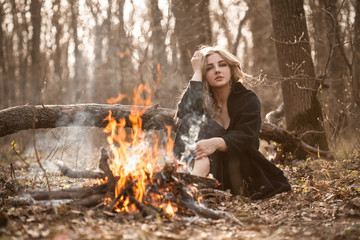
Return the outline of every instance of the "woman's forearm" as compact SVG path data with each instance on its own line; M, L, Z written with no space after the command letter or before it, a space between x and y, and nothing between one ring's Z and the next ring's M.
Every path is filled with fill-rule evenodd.
M212 139L214 139L214 141L216 141L217 150L224 152L228 151L227 150L227 146L226 143L224 139L220 137L216 137Z
M192 77L191 81L197 81L201 82L202 80L202 75L201 70L197 70L199 71L195 71Z

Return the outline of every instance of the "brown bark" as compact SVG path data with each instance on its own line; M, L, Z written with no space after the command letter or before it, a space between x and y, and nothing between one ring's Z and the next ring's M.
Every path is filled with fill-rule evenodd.
M126 32L125 26L124 13L125 0L118 0L118 18L119 22L117 30L116 41L117 42L116 49L116 54L118 61L119 66L118 67L119 82L117 87L114 89L117 89L117 93L121 93L132 92L134 87L138 84L136 76L138 74L135 72L134 65L132 61L132 56L131 41L128 36ZM129 103L126 100L125 103Z
M60 25L61 11L61 7L60 0L55 0L53 4L53 8L54 14L52 20L52 22L56 30L55 39L55 46L56 48L54 56L54 74L55 76L54 83L56 86L55 95L52 100L53 101L57 102L61 102L62 90L62 86L63 82L62 75L63 70L61 65L62 47L60 43L61 38L62 36L63 28L61 24Z
M112 115L115 119L119 119L129 117L131 106L125 105L88 104L78 104L76 105L41 105L33 106L31 105L19 106L6 109L0 111L0 137L4 136L23 130L31 129L52 128L68 126L88 126L105 127L108 122L103 120L108 116L110 110L112 111ZM172 126L174 126L173 116L174 116L176 110L151 107L150 106L142 117L144 129L159 128L163 128L162 123ZM127 121L127 127L131 127L131 123ZM145 110L145 107L137 107L141 110Z
M71 27L73 36L74 48L74 53L75 61L74 65L75 73L72 86L72 91L79 89L80 83L80 78L82 70L80 60L81 62L81 57L79 47L78 28L79 3L78 0L70 0L69 2L71 9Z
M41 74L42 70L41 63L40 42L41 28L41 9L42 1L38 0L31 0L30 8L32 27L31 53L31 86L33 86L31 93L32 101L37 104L41 104L41 96L42 78Z
M282 88L285 111L287 129L301 134L315 130L320 133L314 134L307 134L304 139L312 146L318 145L322 149L328 150L328 146L324 128L322 124L323 119L320 104L316 96L318 85L316 81L314 68L312 60L308 34L303 4L303 0L286 1L276 0L270 0L272 15L273 28L274 32L278 61L280 72L284 79L282 83Z
M190 0L175 0L171 2L171 8L174 15L176 19L175 26L175 33L180 55L180 67L183 81L187 81L191 76L192 72L192 68L190 62L191 57L199 45L204 44L211 44L211 23L209 15L209 0Z
M345 78L351 70L351 66L346 56L345 52L344 43L343 34L340 27L340 23L338 19L340 10L338 4L337 6L337 1L331 0L320 0L320 3L323 5L327 12L325 20L327 30L328 34L328 44L330 48L331 55L329 61L326 71L326 78L329 80L330 86L334 93L334 100L337 101L343 102L346 97L345 92L345 86L346 82Z
M356 14L354 24L354 28L355 32L354 33L353 50L353 54L352 75L352 84L353 98L353 102L356 103L357 107L360 108L360 0L356 1L355 11L356 9Z
M85 187L66 189L51 191L51 199L55 200L56 199L77 199L84 198L93 194L98 194L105 193L107 188L107 184L102 184L104 185L97 185L90 187ZM29 193L33 199L38 200L49 200L50 198L48 191L32 191L34 192L29 192Z
M152 32L151 36L152 50L152 73L153 83L157 88L154 94L155 99L161 99L164 95L168 93L168 91L164 90L164 84L162 83L163 79L166 79L166 72L168 71L169 65L167 60L166 47L165 43L166 35L162 28L161 21L163 17L162 13L158 6L158 0L151 0L149 1L151 13L151 26ZM168 83L165 85L169 85L169 81Z
M6 77L5 55L4 52L4 43L5 33L3 29L3 24L2 24L5 18L5 13L3 8L3 4L0 4L0 66L1 70L0 87L0 99L1 103L0 104L0 108L4 108L8 107L7 104L7 96L5 90L5 85L7 80Z

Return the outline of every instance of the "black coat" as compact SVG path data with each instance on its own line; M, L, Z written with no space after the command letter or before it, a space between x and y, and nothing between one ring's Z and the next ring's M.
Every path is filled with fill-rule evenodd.
M264 198L272 196L278 193L290 190L290 186L282 171L264 157L259 151L259 134L261 123L261 107L259 99L254 92L245 88L240 82L236 82L232 88L228 100L227 106L230 119L229 127L225 129L209 117L207 122L202 124L198 140L205 139L217 136L223 138L227 146L227 152L221 152L217 151L210 156L211 166L211 172L214 176L221 184L222 189L231 189L232 193L237 194L241 194L256 199ZM204 89L201 82L190 81L190 82L181 100L178 105L177 117L182 119L175 142L174 152L179 157L184 150L184 144L180 136L187 133L191 123L192 119L202 115L207 114L203 106Z

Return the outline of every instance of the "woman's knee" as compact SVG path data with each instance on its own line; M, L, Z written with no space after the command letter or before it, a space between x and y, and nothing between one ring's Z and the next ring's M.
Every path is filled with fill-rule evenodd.
M210 161L208 157L206 157L195 161L194 166L192 172L193 176L194 175L205 177L209 174L210 170Z

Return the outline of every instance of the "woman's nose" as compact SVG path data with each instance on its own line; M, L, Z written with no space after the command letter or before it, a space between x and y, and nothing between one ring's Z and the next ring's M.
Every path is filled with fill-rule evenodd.
M215 67L215 71L218 72L220 72L220 67L216 65Z

